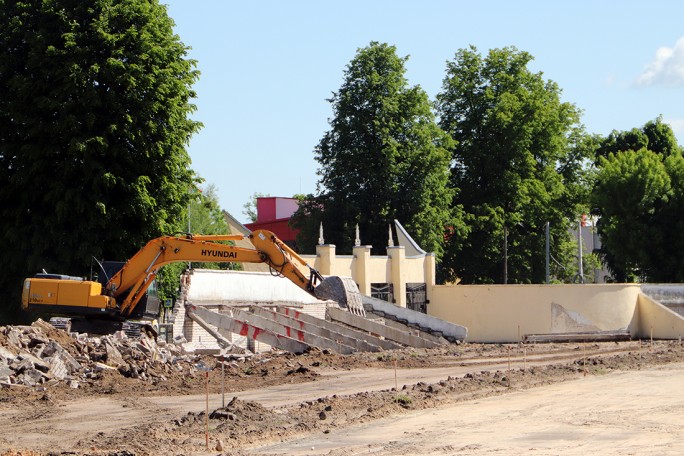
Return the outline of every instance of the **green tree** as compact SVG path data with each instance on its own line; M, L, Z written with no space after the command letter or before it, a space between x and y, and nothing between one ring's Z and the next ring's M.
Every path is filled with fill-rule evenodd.
M659 117L640 128L634 128L628 131L613 131L606 137L599 140L594 148L598 170L592 194L593 212L599 217L598 232L602 241L601 258L611 272L614 280L619 282L640 281L672 282L684 279L683 264L675 253L677 249L684 246L684 238L681 234L684 224L681 215L684 205L682 190L682 151L671 128Z
M194 193L189 202L182 225L189 233L208 235L231 234L219 203L216 186L210 183L205 189ZM183 271L188 267L188 263L173 263L163 267L158 277L160 294L163 299L176 299L180 284L179 278ZM192 268L215 269L236 269L240 266L233 263L204 262L204 263L192 262Z
M456 52L454 60L447 62L446 76L436 102L441 127L451 135L457 144L453 147L451 185L459 191L457 200L465 212L464 226L456 228L450 240L446 257L438 273L443 280L459 279L465 283L491 283L504 281L504 266L508 266L508 282L523 283L539 283L545 280L545 223L550 222L553 254L561 266L554 265L554 276L566 279L576 261L574 244L567 230L586 205L587 183L586 159L591 141L584 133L579 122L581 112L572 104L560 100L561 91L557 84L527 69L532 56L513 47L491 50L484 59L473 46ZM506 264L504 250L508 250Z
M190 199L185 219L184 226L187 226L190 232L196 234L229 234L229 229L219 202L217 190L215 184L210 184Z
M253 223L257 221L257 200L258 198L271 196L272 195L259 192L254 192L251 196L248 202L243 205L243 209L242 214L244 215Z
M646 149L667 156L674 154L682 154L682 149L678 144L672 128L667 124L662 121L662 115L654 120L648 122L641 128L634 128L628 131L622 131L614 130L605 138L600 141L595 153L597 160L601 157L607 158L610 154L614 154L628 150L635 151Z
M127 258L149 239L179 230L195 178L185 146L201 125L188 117L196 108L189 102L195 95L191 87L198 77L195 62L187 58L187 48L173 32L173 22L157 0L65 0L58 2L0 0L0 241L3 246L3 260L0 266L0 287L5 318L17 306L22 278L43 269L77 275L88 272L91 257L114 259Z
M603 258L617 282L626 282L654 278L654 263L673 254L662 251L661 247L664 241L662 229L658 224L661 212L668 205L672 187L672 183L661 155L643 148L638 151L624 151L601 159L592 198L595 214L600 218L597 226L602 245ZM681 161L674 158L670 166L676 170Z
M405 76L407 57L397 57L395 46L371 41L369 46L358 50L346 69L342 86L330 99L333 110L329 131L325 133L315 150L316 159L320 165L319 172L318 194L302 205L292 224L303 229L297 245L308 252L312 249L311 240L318 238L318 222L323 221L326 242L334 243L342 253L350 253L355 235L355 224L359 225L362 243L375 246L376 252L384 252L388 238L388 226L397 218L422 247L441 256L443 250L444 228L452 222L452 204L454 192L448 188L451 139L437 126L427 94L418 86L409 86Z

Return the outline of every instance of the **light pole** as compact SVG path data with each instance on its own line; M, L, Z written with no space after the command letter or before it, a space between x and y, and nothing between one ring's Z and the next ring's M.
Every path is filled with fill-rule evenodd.
M546 249L546 259L545 278L546 284L550 284L550 222L547 221L545 227Z
M582 236L582 223L581 219L578 223L578 253L579 281L582 285L584 283L583 270L583 259Z
M507 238L508 232L506 227L504 224L504 267L503 284L507 284L508 277L507 260L508 262L507 247Z

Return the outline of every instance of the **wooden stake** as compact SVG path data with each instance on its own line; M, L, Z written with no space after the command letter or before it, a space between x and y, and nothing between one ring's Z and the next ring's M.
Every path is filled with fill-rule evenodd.
M398 389L398 385L397 366L397 362L395 358L394 362L394 366L395 382L395 390L396 402L398 402L398 396L399 394Z
M221 384L222 404L222 408L225 409L225 387L224 389L225 381L225 355L222 355L222 370L221 368L222 376Z
M209 390L208 385L208 376L209 374L207 370L205 373L205 377L206 381L205 383L206 387L205 392L206 390L205 417L205 433L206 447L208 451L209 449L209 440L208 431L209 425L208 427L209 422L208 411L209 410L208 401Z
M511 385L510 381L511 382L510 378L511 376L511 347L508 347L508 365L507 382L509 389Z
M653 347L653 328L651 325L650 332L650 342L651 350Z

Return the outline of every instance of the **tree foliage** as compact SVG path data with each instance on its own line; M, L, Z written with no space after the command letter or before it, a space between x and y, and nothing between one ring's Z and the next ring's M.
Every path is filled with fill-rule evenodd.
M586 156L592 150L579 122L580 114L575 105L560 100L561 91L557 84L527 69L532 56L513 47L491 50L484 59L474 47L458 51L452 61L447 62L446 76L436 104L442 128L451 134L456 144L453 148L451 186L459 191L457 200L465 212L464 225L455 227L448 246L447 255L439 271L442 279L452 280L458 277L465 283L490 283L503 281L504 267L504 230L507 234L508 282L539 283L545 280L545 223L550 222L553 254L562 266L554 268L554 275L565 280L576 272L573 242L569 237L568 228L582 211L583 199L587 194Z
M16 306L22 278L42 270L85 275L92 258L125 259L150 238L178 231L195 178L185 148L191 135L201 126L189 118L195 107L189 102L195 95L191 88L198 76L194 61L187 59L187 48L173 32L173 23L157 0L108 0L47 2L36 0L12 1L0 0L0 237L3 247L0 281L5 306Z
M427 94L418 86L409 86L405 76L407 57L398 57L395 46L374 42L358 51L345 70L343 86L330 98L334 116L329 120L330 130L326 132L314 152L319 166L318 194L304 200L292 224L302 229L297 246L307 252L313 249L321 220L325 229L325 241L336 245L341 252L350 253L355 236L355 224L359 225L362 243L373 247L383 253L388 239L388 226L397 218L424 249L442 254L444 227L452 222L453 191L448 186L448 177L450 138L437 126Z
M602 143L597 152L599 168L592 194L593 212L599 217L598 230L602 243L601 256L617 282L641 281L662 282L680 282L684 280L684 262L678 253L684 246L684 220L681 215L684 210L684 160L671 128L659 120L647 123L642 129L633 129L628 132L612 132ZM630 141L625 138L642 138L638 141ZM634 146L643 146L635 151Z
M259 192L254 192L251 196L248 202L243 205L243 209L242 214L246 216L249 220L249 221L253 223L257 221L257 200L258 198L271 196L272 195Z
M646 149L664 156L669 156L673 154L682 154L682 149L678 144L672 128L667 124L662 121L662 117L658 117L653 121L649 121L641 128L634 128L628 131L623 131L613 130L607 137L602 139L595 152L597 160L601 157L607 158L611 154L615 154L625 151L637 151L642 149Z
M188 232L194 234L212 235L217 234L230 234L230 230L219 204L216 186L210 183L205 189L194 193L189 202L182 226ZM160 296L164 299L176 299L180 284L179 278L183 271L188 267L188 263L173 263L163 267L158 277ZM208 262L202 263L192 262L192 268L217 269L237 269L239 265L223 262Z

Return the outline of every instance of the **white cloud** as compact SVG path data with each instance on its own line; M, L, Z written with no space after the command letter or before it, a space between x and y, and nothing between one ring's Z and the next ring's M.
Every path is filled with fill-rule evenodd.
M674 86L684 86L684 36L676 42L674 48L662 47L657 50L654 60L650 62L636 80L636 84L640 86L651 86L655 85Z

